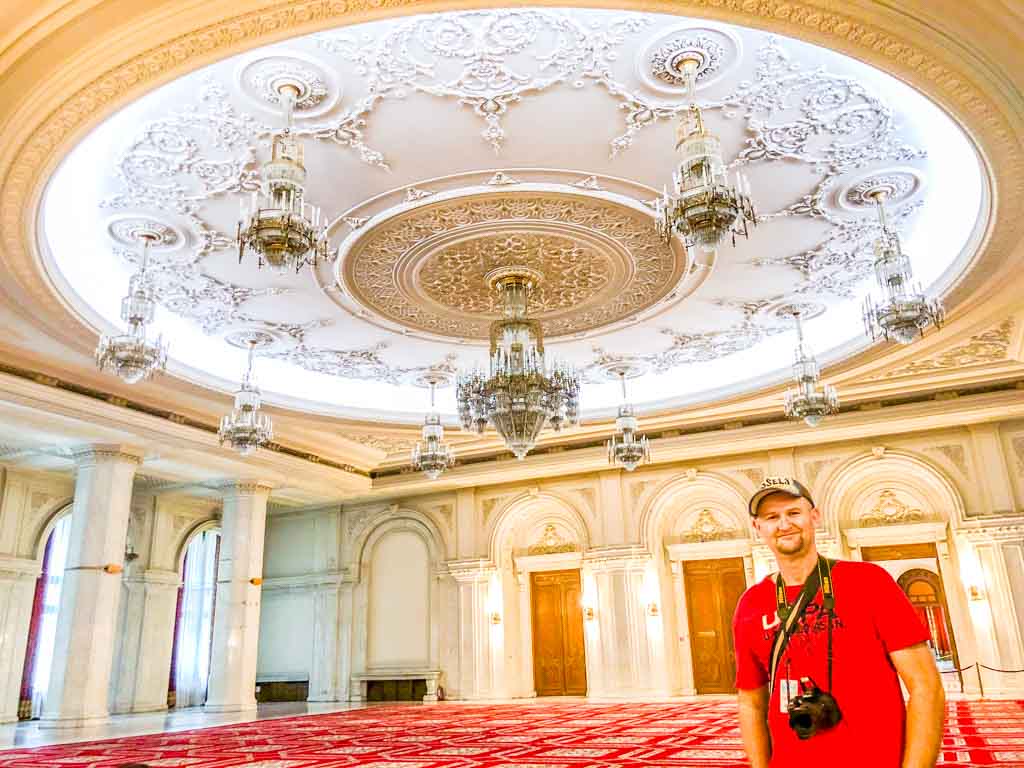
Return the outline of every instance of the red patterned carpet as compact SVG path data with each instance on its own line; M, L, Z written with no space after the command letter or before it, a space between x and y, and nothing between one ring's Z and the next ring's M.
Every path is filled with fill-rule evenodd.
M350 768L441 768L447 766L465 768L647 768L733 767L745 765L732 702L713 701L694 703L595 704L567 702L515 705L389 706L332 714L295 717L158 735L0 752L0 767L5 768L180 768ZM1024 702L951 702L940 766L1024 766Z

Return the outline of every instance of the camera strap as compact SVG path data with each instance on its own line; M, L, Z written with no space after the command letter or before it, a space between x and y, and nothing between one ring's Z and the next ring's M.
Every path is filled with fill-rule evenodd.
M777 608L780 624L774 639L770 659L770 680L769 697L775 689L778 667L789 640L807 606L811 603L820 588L822 592L823 606L828 615L828 691L832 689L832 623L835 601L832 582L831 569L834 562L819 555L817 566L808 576L795 602L791 605L787 600L785 584L780 573L776 575L776 586Z

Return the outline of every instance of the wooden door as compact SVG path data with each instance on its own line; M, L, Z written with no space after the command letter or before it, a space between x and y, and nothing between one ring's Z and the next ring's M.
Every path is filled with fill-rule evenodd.
M569 571L537 572L531 574L531 601L534 671L534 686L538 696L565 695L585 695L587 688L580 576L578 569Z
M746 587L746 579L742 558L684 561L684 576L694 675L694 683L697 693L734 693L736 666L732 630L732 618L739 599Z

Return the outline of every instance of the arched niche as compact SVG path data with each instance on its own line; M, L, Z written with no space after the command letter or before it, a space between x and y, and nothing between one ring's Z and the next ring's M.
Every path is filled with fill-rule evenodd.
M499 640L503 648L516 649L516 653L506 655L497 688L507 696L534 696L533 639L531 573L543 571L580 570L581 584L583 555L591 548L591 533L581 512L571 501L554 492L533 490L510 499L499 512L489 533L488 550L491 561L497 568L497 600L492 596L491 607L503 617Z
M571 550L582 554L590 548L592 537L583 515L570 501L556 493L545 491L522 493L507 502L496 517L488 537L488 553L491 560L498 568L514 567L513 559L529 555L530 549L543 543L547 529L551 526L556 538L551 547L556 548L560 543L572 546Z
M751 530L747 513L747 497L737 485L725 477L715 473L692 471L667 481L654 493L641 511L639 522L640 542L655 558L660 558L662 547L668 543L702 543L732 539L747 542L747 552L751 538Z
M835 472L826 487L819 506L823 512L828 530L835 536L854 528L871 528L920 524L945 524L962 520L964 508L962 497L949 477L932 462L909 452L888 450L863 454L849 460Z
M350 696L355 700L365 699L367 683L372 680L423 679L427 681L427 699L436 701L436 689L440 676L440 634L441 614L439 576L444 556L443 539L434 522L427 516L414 510L393 508L369 523L354 544L354 574Z

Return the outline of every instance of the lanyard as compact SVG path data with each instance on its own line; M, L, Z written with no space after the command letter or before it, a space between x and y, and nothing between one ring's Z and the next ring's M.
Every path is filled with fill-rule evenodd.
M776 577L776 587L777 607L780 623L773 645L771 659L770 691L774 689L774 684L777 668L789 639L806 607L812 602L820 587L822 594L822 604L828 618L827 643L827 680L828 692L832 691L833 640L832 635L835 601L831 573L833 562L819 555L816 568L809 574L795 602L791 605L786 598L786 589L780 572Z

